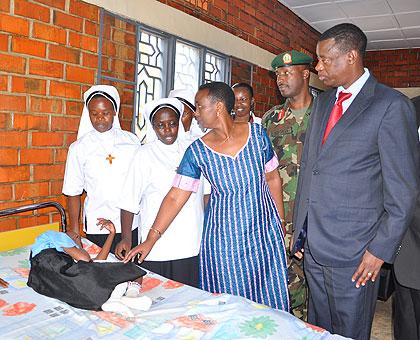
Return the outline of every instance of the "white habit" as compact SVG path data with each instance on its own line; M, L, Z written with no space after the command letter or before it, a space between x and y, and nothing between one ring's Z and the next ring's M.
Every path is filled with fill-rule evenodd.
M95 91L104 91L116 101L116 115L111 129L102 133L95 130L90 121L86 103L83 111L79 128L78 139L70 145L67 157L62 193L69 196L77 196L86 191L86 198L84 202L83 217L84 231L89 234L109 234L106 229L100 230L97 225L97 218L105 218L110 220L114 223L117 233L121 233L120 210L117 206L117 199L121 196L123 183L132 181L128 174L129 168L140 146L140 142L136 135L121 129L118 118L118 113L120 101L117 90L113 86L97 85L89 89L84 95L84 102ZM138 228L138 216L134 217L132 229Z

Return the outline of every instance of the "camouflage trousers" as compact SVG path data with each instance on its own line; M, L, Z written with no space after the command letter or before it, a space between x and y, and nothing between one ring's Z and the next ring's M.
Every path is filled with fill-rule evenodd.
M292 224L287 222L286 227L285 243L286 249L287 259L289 290L291 305L291 310L294 315L303 321L307 321L307 311L308 293L307 284L303 269L303 261L296 258L290 258L290 253L289 249L290 243L292 236Z

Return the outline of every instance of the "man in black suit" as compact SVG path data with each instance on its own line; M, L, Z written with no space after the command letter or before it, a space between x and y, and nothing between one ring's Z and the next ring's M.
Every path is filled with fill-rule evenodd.
M417 202L413 219L403 239L399 253L394 262L395 289L393 302L394 312L394 335L396 340L416 340L420 339L420 197ZM417 114L417 127L419 127L420 119L420 95L412 100L415 106Z
M304 238L304 267L309 289L308 321L335 333L357 339L369 339L378 290L377 278L382 264L386 262L392 263L405 232L412 217L418 190L418 139L415 114L412 103L399 92L379 83L362 65L367 41L365 34L354 24L339 24L323 33L317 45L318 62L316 66L319 78L332 89L321 94L315 100L305 140L293 219L295 252L299 252Z

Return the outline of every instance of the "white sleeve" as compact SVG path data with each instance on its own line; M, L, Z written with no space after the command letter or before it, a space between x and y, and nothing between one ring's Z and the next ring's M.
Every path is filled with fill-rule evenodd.
M77 149L74 143L70 145L67 157L64 178L63 184L62 193L69 196L76 196L82 194L84 189L84 177L83 168L80 157L78 155Z
M131 212L135 214L139 213L140 208L140 204L144 190L145 180L147 176L144 165L146 161L141 155L141 152L137 152L133 159L133 161L130 165L128 170L127 175L123 183L121 195L117 202L117 207L124 210Z

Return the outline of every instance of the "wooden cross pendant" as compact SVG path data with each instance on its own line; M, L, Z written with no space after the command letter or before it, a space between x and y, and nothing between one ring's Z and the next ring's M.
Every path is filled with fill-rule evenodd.
M109 162L109 164L112 164L112 160L116 158L114 157L110 154L109 154L107 158L106 156L106 160L110 161Z

